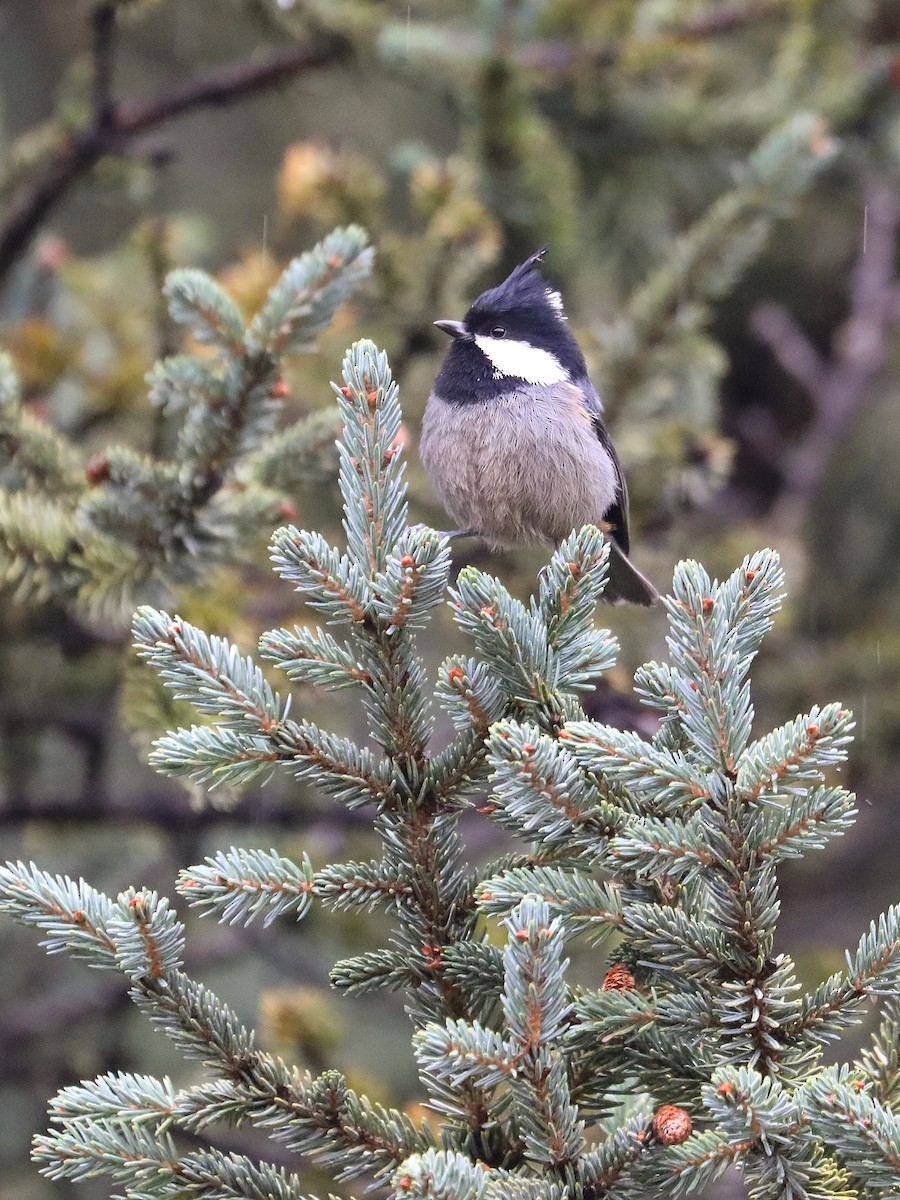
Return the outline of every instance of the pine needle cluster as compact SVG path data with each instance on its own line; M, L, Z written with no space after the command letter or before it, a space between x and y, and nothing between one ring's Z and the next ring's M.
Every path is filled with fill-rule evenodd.
M363 228L339 228L289 264L249 323L230 294L205 271L181 268L169 273L164 290L171 319L191 336L192 352L166 356L148 373L149 397L155 413L158 454L123 445L109 446L83 462L74 442L24 406L10 356L0 353L0 581L19 600L33 604L52 599L72 604L92 618L113 619L131 612L138 596L158 599L205 577L214 566L245 550L254 537L275 527L311 456L332 444L339 424L333 412L304 417L277 433L275 427L287 387L280 373L285 355L308 349L371 269L373 253Z
M748 671L780 604L784 576L773 551L755 553L721 583L692 561L679 564L668 599L668 659L639 669L637 695L660 715L659 731L649 739L587 720L577 697L615 659L615 639L593 623L608 570L601 532L586 526L558 547L527 604L513 597L495 577L468 566L452 585L446 537L408 522L397 391L385 355L363 341L347 352L338 399L344 426L339 449L346 550L290 525L274 535L272 561L324 621L264 633L258 653L294 683L350 692L366 712L368 742L354 742L293 713L252 658L166 612L142 607L134 624L137 647L178 695L193 702L207 722L172 732L155 745L157 768L205 782L240 782L279 768L309 780L340 803L372 810L381 857L318 867L271 852L231 848L182 873L177 888L186 901L231 922L303 917L311 906L387 910L395 923L390 945L336 963L332 983L344 992L401 991L414 1027L413 1051L435 1121L419 1124L354 1092L336 1070L313 1077L259 1048L231 1009L182 969L184 928L166 898L134 888L115 898L20 862L0 871L2 907L43 933L45 946L125 974L135 1004L208 1075L192 1087L120 1072L64 1089L51 1104L51 1129L36 1138L34 1156L46 1176L69 1181L105 1174L129 1200L302 1200L304 1163L313 1159L342 1181L359 1177L402 1200L596 1200L600 1197L682 1196L737 1166L754 1197L884 1197L900 1189L897 1056L900 984L900 909L892 908L869 927L843 971L805 992L787 955L775 952L779 862L825 845L852 823L855 799L834 780L853 729L851 714L837 703L817 708L754 741ZM256 1124L297 1158L296 1174L198 1143L219 1124ZM442 663L433 696L416 642L449 589L452 612L471 649ZM509 833L519 848L479 872L466 861L457 824L471 805ZM823 1067L822 1048L884 995L882 1027L856 1063ZM601 985L579 989L567 978L567 945L575 937L606 945L608 968ZM433 702L452 719L453 737L435 742Z

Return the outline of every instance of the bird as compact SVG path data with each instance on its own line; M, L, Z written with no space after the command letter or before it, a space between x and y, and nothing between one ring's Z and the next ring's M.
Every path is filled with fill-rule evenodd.
M650 606L659 598L655 587L630 560L628 492L623 470L603 420L603 404L588 376L585 359L569 327L562 297L541 272L546 245L517 266L503 282L479 295L462 320L438 320L433 323L452 339L428 400L421 427L420 458L439 500L459 528L453 536L481 536L493 550L528 541L556 547L574 530L591 523L605 531L611 546L605 600Z

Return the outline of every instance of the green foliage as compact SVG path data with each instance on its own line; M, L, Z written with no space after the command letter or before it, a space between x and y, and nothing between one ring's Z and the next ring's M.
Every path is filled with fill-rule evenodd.
M387 667L358 614L396 630L411 570L399 550L376 579L339 547L294 529L275 544L317 613L266 618L287 627L268 634L256 660L264 674L227 646L215 650L201 629L241 630L272 606L259 577L220 571L292 518L286 497L304 509L297 526L318 526L297 483L334 481L335 406L274 430L276 396L256 387L246 349L293 353L315 335L316 297L327 297L326 252L274 293L280 262L335 224L363 223L379 243L378 303L366 314L392 354L412 436L437 352L429 321L449 315L544 240L628 471L637 530L655 529L656 568L687 552L723 573L743 555L748 534L733 513L764 504L791 479L771 438L759 451L747 402L763 402L788 445L798 445L819 410L819 400L769 372L747 323L758 300L781 299L824 352L858 245L868 234L868 265L879 258L874 206L865 210L866 178L897 179L896 25L887 0L624 0L412 5L401 0L238 0L224 24L206 6L160 6L148 35L177 61L145 55L140 25L122 22L120 47L152 70L136 96L123 59L112 71L113 100L127 110L191 85L190 44L212 61L261 28L244 17L297 34L304 44L325 34L341 46L326 88L311 88L304 103L314 140L289 148L261 251L250 248L216 283L181 271L168 291L179 328L156 307L157 282L205 247L148 270L133 241L113 257L72 259L65 247L37 241L6 281L2 337L16 361L0 378L0 568L10 625L6 788L12 807L26 818L50 771L43 744L57 745L59 728L19 726L107 708L114 681L109 648L69 658L78 617L119 620L136 602L188 616L172 655L202 651L191 684L171 690L202 701L198 718L145 702L137 725L175 730L157 742L154 763L221 794L274 773L288 776L268 805L293 803L290 774L300 773L344 804L385 806L372 859L313 867L271 852L229 852L194 869L183 896L230 920L295 918L320 901L404 923L404 940L334 967L342 989L405 988L414 1000L438 978L466 997L467 1014L451 1017L460 1039L477 1023L505 1040L503 955L495 923L535 895L575 935L623 958L638 977L637 995L604 993L590 1013L611 1047L661 1038L659 1058L685 1074L698 1063L707 1085L724 1050L706 1053L726 1009L712 1013L702 982L760 959L706 909L699 878L706 872L711 807L726 803L735 758L741 795L752 796L742 834L763 935L776 917L775 868L828 842L852 821L854 802L834 775L850 715L820 708L754 743L746 681L720 656L725 680L690 674L700 644L638 673L638 692L663 723L657 739L595 725L586 731L578 704L598 672L612 664L614 644L569 586L576 579L563 556L526 604L521 581L466 574L455 587L469 609L471 637L438 670L434 692L405 650ZM894 751L898 637L891 608L891 430L900 427L872 381L860 394L870 444L861 462L859 443L841 435L841 474L812 509L819 545L803 555L822 585L792 605L754 679L757 725L766 730L831 688L863 712L860 762L876 770L861 783L876 798L888 790L884 755ZM669 1077L663 1096L687 1104L701 1133L665 1151L643 1140L654 1104L597 1095L571 1077L570 1098L588 1124L576 1187L655 1195L656 1183L631 1184L654 1155L685 1187L713 1179L735 1157L731 1133L703 1127L695 1085ZM2 150L0 193L12 218L92 122L96 80L88 48L62 81L55 111ZM450 1171L434 1146L401 1170L405 1190L559 1196L571 1184L504 1162L498 1132L475 1130ZM786 1091L817 1065L823 1038L870 1003L852 974L837 974L796 1009L775 1002L782 986L796 1000L788 963L764 980L763 1014L794 1035ZM117 228L152 184L148 160L169 140L114 140L94 176L74 180L81 201L56 210L76 236L79 213L114 212ZM259 186L274 147L236 128L222 139L227 206L209 196L217 255L259 227ZM216 1080L170 1125L179 1154L179 1178L145 1186L179 1194L256 1194L249 1164L185 1153L178 1133L218 1111L238 1117ZM527 836L522 852L487 866L478 881L451 844L455 813L474 805L503 830ZM852 1079L888 1108L896 1106L898 1041L894 996ZM404 803L441 809L421 860L446 851L436 908L426 865L412 877ZM814 1194L861 1194L833 1157L810 1157ZM474 896L480 915L446 934L407 932L410 913L431 905L438 930ZM439 540L412 542L413 565L436 597L444 588ZM878 344L877 324L850 315L846 380L865 372L852 358ZM358 106L391 105L384 143L360 150ZM741 442L733 489L696 527L683 509L706 504L732 468L727 434ZM461 1128L479 1108L431 1077L427 1090ZM428 641L429 661L445 653L448 622L430 624L427 603L407 625ZM327 706L361 702L377 743ZM290 103L271 108L270 137L296 137ZM107 819L88 779L76 821ZM193 203L170 176L152 209ZM286 379L303 409L311 371L288 367ZM629 671L636 650L628 615L616 617ZM392 493L360 480L390 526ZM731 1033L752 1013L745 989L734 998ZM878 926L854 967L891 940ZM697 992L647 985L671 972ZM161 838L177 849L182 825L168 816ZM66 742L66 788L81 752ZM283 329L292 312L304 312L296 341ZM147 366L152 408L137 408ZM117 5L130 19L154 0ZM734 624L759 618L761 597ZM803 1182L772 1154L795 1191Z
M172 354L156 364L148 376L151 402L159 414L158 444L171 446L171 454L156 456L125 446L110 446L81 466L76 447L23 407L9 356L0 356L0 465L4 486L0 493L0 582L15 588L18 600L35 603L51 598L74 604L90 617L114 619L131 610L137 598L163 597L204 577L212 566L229 559L276 523L286 490L294 490L324 438L332 441L336 420L302 419L276 435L274 428L285 387L280 375L285 354L307 349L371 269L373 255L362 228L352 226L336 230L286 268L248 328L237 303L222 286L201 270L172 270L164 286L171 320L186 327L193 341L212 353Z
M830 779L844 758L853 720L840 705L825 705L753 741L748 671L779 606L784 575L773 551L755 553L721 583L692 561L678 566L667 607L669 662L647 664L638 674L639 695L660 714L659 730L649 739L586 720L576 697L593 673L612 662L613 639L592 625L606 570L606 546L595 528L574 533L553 556L529 605L518 602L491 576L467 567L449 595L456 622L477 653L442 664L436 696L455 722L454 740L435 751L425 671L415 640L446 592L450 565L444 537L407 522L397 392L385 354L360 341L343 362L341 472L347 550L288 526L272 543L276 566L341 633L287 628L262 636L262 652L294 679L354 692L366 713L369 747L293 719L251 658L165 613L143 608L134 620L137 646L172 688L211 719L208 725L167 735L153 752L159 768L203 780L235 780L262 764L304 774L349 807L372 805L382 858L314 868L272 852L232 849L182 873L178 890L190 903L229 922L303 916L317 899L336 909L385 908L395 924L390 945L335 964L331 982L345 992L404 991L421 1081L442 1121L440 1136L360 1097L332 1070L313 1078L260 1051L230 1008L182 971L184 928L165 898L132 888L115 899L19 862L0 870L2 907L45 933L45 945L125 973L136 1005L188 1056L205 1064L209 1079L180 1090L168 1081L118 1072L63 1090L53 1105L51 1131L36 1138L35 1160L50 1178L75 1180L107 1174L128 1197L303 1197L301 1177L215 1149L183 1151L178 1131L199 1134L216 1121L255 1123L299 1157L318 1160L339 1180L369 1174L400 1196L523 1200L686 1194L736 1164L754 1197L886 1195L900 1187L896 1153L897 999L900 992L900 909L874 920L846 967L809 994L800 991L789 956L773 951L779 903L775 864L843 834L853 816L853 798ZM457 830L462 809L487 791L486 813L523 843L526 854L471 872ZM822 1067L820 1051L878 995L888 998L883 1026L857 1066ZM573 988L567 979L566 942L581 934L611 944L616 965L602 987ZM504 950L488 942L485 917L502 919Z

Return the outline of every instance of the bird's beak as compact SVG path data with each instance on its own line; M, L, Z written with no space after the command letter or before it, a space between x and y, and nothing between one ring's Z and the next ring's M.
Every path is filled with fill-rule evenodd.
M435 326L456 340L473 341L473 336L467 329L464 323L456 320L439 320L434 322Z

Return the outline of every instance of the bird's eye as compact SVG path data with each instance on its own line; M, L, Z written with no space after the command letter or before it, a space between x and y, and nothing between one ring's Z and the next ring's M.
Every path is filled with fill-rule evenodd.
M502 338L506 336L506 331L504 327L498 327L500 326L492 328L491 332L491 336L495 338Z

